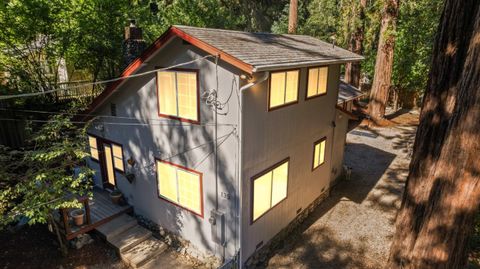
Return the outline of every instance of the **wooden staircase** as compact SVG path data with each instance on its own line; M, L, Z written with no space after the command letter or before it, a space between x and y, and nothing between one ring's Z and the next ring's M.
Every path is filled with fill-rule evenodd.
M167 245L161 241L153 237L150 231L140 226L134 218L126 214L124 214L107 223L96 228L96 229L112 246L116 248L122 260L128 265L133 268L141 268L162 253L167 249Z

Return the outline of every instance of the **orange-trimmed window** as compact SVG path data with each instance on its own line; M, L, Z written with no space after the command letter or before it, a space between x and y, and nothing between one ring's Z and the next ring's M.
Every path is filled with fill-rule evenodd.
M325 137L319 140L314 143L313 165L313 169L317 168L325 162L325 157L326 143L326 139Z
M90 155L92 159L98 161L99 159L99 155L97 143L97 139L95 137L88 135L89 147L90 151Z
M268 170L253 178L252 182L253 188L253 203L252 222L254 222L268 211L287 197L288 174L289 166L289 158L268 169Z
M328 66L324 66L326 67L309 68L308 71L308 77L307 94L307 98L323 95L327 93L328 68Z
M197 72L193 71L159 71L157 74L158 103L159 115L181 119L185 119L191 121L198 122L198 106L199 102L198 97L198 89Z
M299 70L292 70L290 71L272 72L270 76L269 102L269 109L283 106L289 104L297 102L298 98L299 74Z
M202 187L202 174L185 167L163 161L157 160L156 162L157 176L157 186L159 197L180 206L198 215L203 216Z

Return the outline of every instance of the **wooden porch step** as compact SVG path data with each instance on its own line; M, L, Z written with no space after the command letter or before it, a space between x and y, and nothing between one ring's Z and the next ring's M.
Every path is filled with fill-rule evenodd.
M96 228L96 229L106 240L110 240L111 239L117 235L137 225L137 220L134 218L126 214L124 214L106 223Z
M164 252L167 247L167 245L159 240L152 237L150 237L129 250L121 253L121 258L125 263L133 268L137 268L140 267L148 262L153 258Z
M152 236L152 233L146 229L138 225L136 225L113 237L107 241L111 244L121 253L122 253L130 249L149 238Z

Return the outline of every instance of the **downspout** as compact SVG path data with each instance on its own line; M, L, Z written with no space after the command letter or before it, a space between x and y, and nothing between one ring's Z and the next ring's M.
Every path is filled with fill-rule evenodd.
M238 175L239 179L237 180L238 184L237 188L239 195L238 203L239 203L238 209L239 219L238 231L239 237L239 246L238 250L239 254L239 260L238 262L240 266L239 268L242 268L243 258L243 253L241 245L242 241L242 211L240 210L242 207L242 197L243 192L242 187L243 179L243 173L242 169L243 165L243 146L242 142L243 134L243 121L244 117L243 115L244 93L245 91L254 86L265 81L269 78L269 72L265 71L262 77L241 87L239 90L240 98L240 102L239 106L240 112L238 115L238 151L239 152L238 157Z

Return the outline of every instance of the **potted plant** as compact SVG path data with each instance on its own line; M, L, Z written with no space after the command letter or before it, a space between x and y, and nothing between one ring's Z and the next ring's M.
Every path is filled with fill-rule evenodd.
M75 225L78 226L82 226L84 223L84 217L85 211L82 209L74 209L70 214L73 219Z
M114 204L118 204L122 196L122 193L117 189L114 190L109 194L111 199Z

